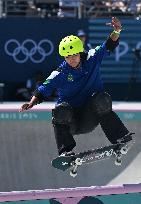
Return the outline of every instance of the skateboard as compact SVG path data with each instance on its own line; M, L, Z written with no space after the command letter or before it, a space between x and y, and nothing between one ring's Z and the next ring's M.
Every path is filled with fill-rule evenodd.
M116 165L120 166L122 163L122 156L126 154L131 147L134 142L132 142L134 141L130 142L130 145L125 143L112 144L112 145L102 147L95 149L88 150L83 152L77 153L75 155L65 156L59 156L51 161L53 167L59 169L63 171L70 170L70 176L75 177L77 174L77 168L83 165L92 163L103 160L111 158L115 158L115 165Z

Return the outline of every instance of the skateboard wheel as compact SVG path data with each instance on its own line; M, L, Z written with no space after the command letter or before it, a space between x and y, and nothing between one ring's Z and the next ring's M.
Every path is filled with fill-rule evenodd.
M128 148L126 147L122 147L120 151L122 155L123 153L123 155L127 154L128 150Z
M121 166L122 162L122 160L117 158L115 161L115 165L117 166Z
M70 172L70 176L75 177L77 176L77 172L74 172L72 169Z
M83 165L82 164L82 159L78 158L76 158L75 163L77 166Z

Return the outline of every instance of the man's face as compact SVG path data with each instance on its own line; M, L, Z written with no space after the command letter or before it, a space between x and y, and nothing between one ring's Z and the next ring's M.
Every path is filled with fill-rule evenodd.
M65 57L66 62L73 68L77 68L80 63L80 54L75 54L77 55L73 55Z

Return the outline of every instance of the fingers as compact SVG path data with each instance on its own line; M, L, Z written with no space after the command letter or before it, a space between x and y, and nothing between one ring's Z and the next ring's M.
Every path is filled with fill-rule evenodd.
M19 112L22 112L29 109L29 104L23 104L19 110Z
M106 25L113 27L115 29L119 29L120 30L122 28L121 23L118 18L114 17L112 17L112 19L110 23L106 23Z
M116 20L118 18L113 16L112 19L112 20Z
M110 23L106 23L106 25L108 25L112 26L113 23L118 23L119 22L120 23L119 19L115 18L117 17L112 17L112 19Z
M112 22L111 20L112 25L119 24L120 22L116 17L112 17Z
M112 18L111 22L105 24L108 26L113 26L114 22L118 19L116 17L112 17Z

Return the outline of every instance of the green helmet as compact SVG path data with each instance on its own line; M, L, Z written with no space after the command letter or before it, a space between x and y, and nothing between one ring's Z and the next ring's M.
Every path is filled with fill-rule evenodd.
M68 36L62 39L59 45L59 54L62 56L66 57L70 55L74 55L84 51L83 42L76 36L71 35L69 36Z

